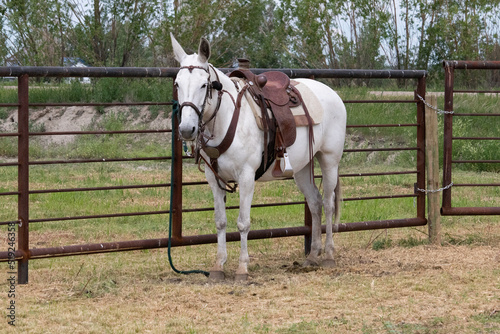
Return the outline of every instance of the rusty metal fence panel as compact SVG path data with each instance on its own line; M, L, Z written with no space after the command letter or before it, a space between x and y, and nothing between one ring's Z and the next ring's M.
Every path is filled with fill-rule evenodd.
M18 107L18 133L0 133L0 137L18 137L18 162L0 163L0 167L18 167L18 189L6 192L0 192L0 196L18 196L18 220L0 222L0 225L17 226L18 244L14 254L4 251L0 252L0 261L8 261L14 258L18 263L18 279L20 284L28 282L28 263L31 259L144 249L168 247L168 238L122 241L40 248L30 247L29 232L30 223L37 223L81 219L145 215L172 214L173 222L171 243L173 247L217 242L216 234L183 236L182 221L183 214L195 211L212 211L214 208L183 209L182 194L184 187L204 182L184 182L182 173L183 155L182 144L176 136L173 156L121 159L87 159L71 160L29 161L29 137L44 135L122 133L142 133L153 132L166 133L172 130L157 130L101 131L68 131L41 133L29 132L29 108L40 106L72 106L76 105L97 106L126 105L171 105L171 102L111 103L29 103L29 77L121 77L138 78L155 77L174 78L179 68L74 68L52 67L0 67L0 77L18 77L18 103L0 103L0 107ZM350 101L344 103L404 103L416 105L416 124L372 124L348 126L352 128L359 127L395 127L408 126L417 128L416 147L410 147L358 149L345 150L345 153L375 151L415 151L417 156L416 163L416 170L400 172L341 174L342 178L405 174L416 174L416 183L411 193L403 195L385 195L343 199L349 201L414 197L416 204L416 218L410 218L344 223L338 225L338 232L393 228L424 225L428 222L425 217L425 194L415 189L425 189L425 133L424 104L417 96L425 97L425 71L407 70L317 70L303 69L281 70L292 78L327 78L414 79L418 80L413 99ZM173 158L175 162L174 185L168 183L106 187L61 189L30 190L29 169L32 165L127 161L158 160L165 161ZM29 199L31 194L48 193L62 191L70 192L155 187L171 188L173 192L172 201L172 211L158 211L36 219L30 218ZM311 233L310 215L304 201L283 203L258 204L251 207L260 207L288 205L305 205L304 226L250 231L248 239L256 239L295 236L305 236L306 246ZM238 241L240 236L238 232L227 233L227 241ZM252 69L257 74L270 69ZM232 69L221 69L226 73Z
M479 163L498 164L500 160L482 160L479 156L477 160L462 160L453 158L453 140L464 140L499 141L500 137L481 137L476 134L466 137L453 137L453 120L457 117L478 117L485 118L485 121L497 122L499 129L500 125L499 119L500 113L455 112L453 100L454 94L467 93L487 93L500 94L499 90L462 90L454 89L455 83L455 70L500 70L500 61L444 61L443 64L445 71L444 112L444 135L443 176L443 196L441 212L442 215L500 215L500 206L492 207L452 207L452 189L455 187L500 187L500 184L491 183L487 184L453 183L452 172L452 168L453 164Z

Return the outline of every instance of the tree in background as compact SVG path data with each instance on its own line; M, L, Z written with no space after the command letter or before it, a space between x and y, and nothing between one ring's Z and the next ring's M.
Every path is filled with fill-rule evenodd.
M9 51L7 45L7 36L4 31L4 27L6 23L6 17L5 15L7 11L6 7L4 5L0 5L0 64L5 64L8 56L9 55Z
M20 65L32 65L36 66L49 65L62 65L62 60L61 49L64 49L64 41L69 23L69 17L62 0L47 0L43 1L29 0L6 0L3 9L6 23L3 31L3 35L8 37L11 46L9 50L10 57L16 60Z
M286 45L281 37L283 33L280 17L280 13L275 10L274 2L269 0L248 1L244 0L231 1L227 0L209 1L185 0L187 1L161 2L162 12L157 25L151 29L150 38L150 45L153 49L156 64L175 66L171 49L170 32L173 32L179 42L186 47L186 52L196 52L201 37L207 37L211 42L213 53L212 62L217 66L225 67L232 66L237 58L248 57L252 62L252 66L262 67L285 66L287 57L282 55L286 49Z
M67 0L70 9L77 22L70 34L70 39L73 46L73 53L85 58L91 66L137 66L146 64L147 56L144 52L146 50L147 34L153 22L158 6L158 2L142 0L123 0L119 1L109 0L93 0L90 6L85 6L75 0Z
M428 69L432 75L442 75L441 61L445 59L498 60L500 37L500 0L288 0L84 0L2 0L0 4L0 55L2 62L14 59L21 65L63 65L66 57L82 58L90 66L176 66L171 50L170 31L189 52L196 52L200 37L207 37L211 42L213 53L212 63L220 67L232 66L238 57L250 58L253 67L272 68L295 67L324 68L363 68Z

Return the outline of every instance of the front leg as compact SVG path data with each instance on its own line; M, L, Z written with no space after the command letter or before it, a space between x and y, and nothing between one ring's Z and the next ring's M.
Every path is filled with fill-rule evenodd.
M226 233L227 219L225 209L225 191L219 187L213 173L207 168L206 175L208 181L211 187L214 199L214 209L215 223L217 231L217 252L216 261L210 272L210 279L217 281L224 280L225 276L224 275L223 267L227 259L226 238Z
M240 234L241 242L240 240L241 245L239 261L239 265L235 276L235 280L240 281L246 281L248 278L248 270L249 258L247 241L248 243L248 234L250 230L250 214L255 185L254 177L254 173L248 173L240 179L239 185L240 189L240 202L239 215L237 225Z

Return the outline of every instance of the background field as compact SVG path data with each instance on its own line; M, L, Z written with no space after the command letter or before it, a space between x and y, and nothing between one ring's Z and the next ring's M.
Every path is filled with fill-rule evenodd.
M166 249L35 260L30 262L30 284L17 287L17 332L132 333L213 333L500 333L500 226L498 217L473 217L443 217L443 245L438 247L427 244L427 227L345 233L335 235L338 266L333 269L302 269L299 264L303 261L303 237L249 241L250 279L245 283L232 283L239 252L239 243L229 243L229 258L226 268L227 282L212 284L202 275L181 276L169 268ZM168 233L168 215L112 219L37 223L30 225L31 246L40 248L73 244L166 237ZM31 189L44 189L170 182L170 162L154 162L37 166L30 168ZM169 210L169 190L153 189L31 195L30 200L31 218L40 218L118 212ZM34 139L31 144L31 159L44 159L170 155L169 133L158 136L93 135L70 138L64 142ZM93 112L92 122L85 125L86 129L150 128L159 124L168 125L168 107L84 110L78 117ZM412 217L416 215L412 197L403 199L342 202L342 222ZM341 173L410 170L415 166L415 152L345 153ZM344 197L413 193L414 175L343 178ZM411 123L415 120L414 105L347 105L349 124ZM347 148L415 146L415 130L411 128L351 130L346 141ZM252 210L252 229L303 225L303 205ZM180 269L209 269L215 259L216 245L204 245L172 249L174 264ZM500 194L499 188L453 188L455 206L499 206ZM258 184L254 203L304 199L292 181ZM498 167L485 164L463 165L454 172L454 181L464 183L500 183ZM215 233L212 212L185 214L184 235ZM478 95L456 98L455 107L493 113L499 98ZM460 145L454 154L476 158L486 153L485 159L498 159L498 144ZM212 206L211 194L206 186L188 187L184 194L186 207ZM46 110L34 109L32 123L33 131L46 131L48 114L54 122L68 113L68 109ZM465 120L455 127L461 134L473 130L492 137L499 135L496 123ZM0 172L0 192L16 189L17 170L6 166ZM17 210L15 197L1 196L0 221L15 219ZM11 161L18 147L13 139L0 138L1 161ZM371 99L375 96L367 89L339 91L343 99ZM185 180L204 180L196 166L185 163ZM98 98L111 101L127 99L109 85L110 96ZM41 93L39 99L54 101L59 90ZM3 112L1 127L12 122L13 110ZM230 231L235 231L236 209L229 212ZM228 205L237 205L237 195L228 195ZM0 263L1 280L6 278L6 263ZM98 99L79 94L72 101ZM63 94L78 88L80 84L71 84ZM6 230L3 226L0 239L5 245ZM1 328L14 333L5 320ZM7 304L6 290L1 300Z

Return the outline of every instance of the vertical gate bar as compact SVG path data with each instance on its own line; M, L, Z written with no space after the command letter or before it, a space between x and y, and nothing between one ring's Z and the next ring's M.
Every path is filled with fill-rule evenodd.
M417 148L418 146L417 155L417 187L424 190L426 186L425 175L426 160L425 153L425 107L424 103L416 97L414 98L418 101L417 104ZM421 192L417 192L417 217L425 219L425 193ZM417 94L421 96L425 101L426 87L426 80L425 76L418 79L417 88Z
M174 150L172 153L172 159L174 159L172 165L174 170L170 172L175 174L171 186L173 188L171 192L172 194L172 212L170 213L172 216L172 239L179 241L182 239L182 207L183 203L182 198L182 158L182 143L179 137L178 130L178 118L174 116L172 111L173 123L172 134L172 140L174 140ZM174 100L178 100L177 90L174 84L176 78L173 78L173 96Z
M452 129L453 115L448 113L444 115L444 137L443 166L443 188L452 183L452 163L451 165L452 157ZM445 72L444 111L453 111L453 97L454 75L454 67L446 63L444 64ZM451 208L451 188L443 190L442 208Z
M22 255L22 259L18 260L18 284L28 284L28 278L29 244L29 77L26 73L18 77L18 101L19 105L18 110L18 190L18 216L19 220L18 235L18 248Z

